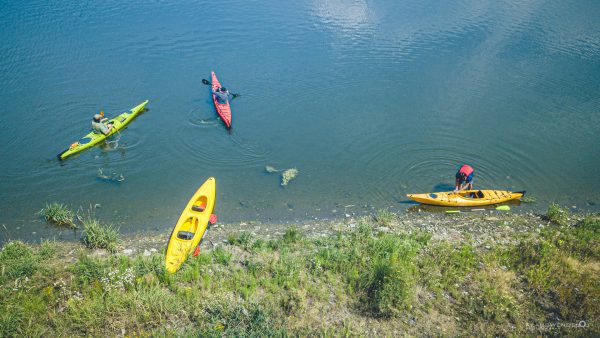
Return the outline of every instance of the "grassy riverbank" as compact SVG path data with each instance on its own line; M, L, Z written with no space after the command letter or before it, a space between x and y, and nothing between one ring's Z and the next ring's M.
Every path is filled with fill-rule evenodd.
M164 270L164 235L160 239L143 237L123 242L115 254L76 243L44 242L36 246L16 241L5 244L0 253L0 336L64 336L81 335L104 336L186 336L193 335L222 336L364 335L368 336L429 335L509 336L554 335L585 336L599 335L600 265L600 218L595 215L569 215L556 205L546 216L489 214L431 215L411 214L399 216L382 211L370 218L287 228L279 235L259 231L261 226L221 226L211 231L212 244L208 241L198 257L189 259L178 273L171 275ZM122 255L124 245L139 248L138 254ZM159 243L157 252L142 251L150 243Z

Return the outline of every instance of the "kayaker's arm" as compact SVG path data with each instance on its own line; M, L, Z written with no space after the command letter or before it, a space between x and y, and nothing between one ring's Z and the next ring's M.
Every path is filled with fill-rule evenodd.
M102 128L102 132L104 135L108 135L111 131L113 127L114 127L112 121L111 123L105 124L104 123L105 128Z
M457 184L454 190L456 192L458 192L466 189L469 184L469 183L462 184L458 183Z
M455 181L455 185L454 192L457 192L463 189L461 182L458 178Z

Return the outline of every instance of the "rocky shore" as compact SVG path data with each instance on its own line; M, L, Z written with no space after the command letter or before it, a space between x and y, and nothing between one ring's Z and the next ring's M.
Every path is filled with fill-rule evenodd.
M521 235L527 234L536 235L545 227L550 226L551 222L545 215L533 213L511 213L500 211L491 210L483 212L471 212L458 214L422 213L411 212L395 216L385 224L377 224L376 231L398 234L409 234L417 231L430 234L433 241L448 241L458 243L470 243L476 247L497 244L514 244ZM282 236L290 225L268 224L263 224L256 222L242 222L231 224L217 224L211 227L202 246L202 250L209 250L221 245L228 245L228 238L238 236L242 233L247 233L255 237L267 239L276 239ZM144 254L148 256L156 251L163 251L168 243L170 233L153 233L139 233L123 240L119 249L119 253L127 255ZM352 230L362 219L348 215L344 218L325 221L309 221L295 225L303 236L315 238L331 236L338 232Z

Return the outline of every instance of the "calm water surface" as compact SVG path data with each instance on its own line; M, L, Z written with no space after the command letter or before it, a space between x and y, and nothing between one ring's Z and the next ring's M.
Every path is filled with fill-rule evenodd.
M218 189L217 212L222 222L256 221L289 222L365 213L385 207L399 212L411 206L403 194L450 189L456 168L465 161L476 168L475 184L482 188L527 190L538 202L514 208L543 210L551 201L595 212L600 204L600 7L599 1L328 1L263 1L233 0L219 2L199 1L81 2L7 1L0 8L0 223L5 225L1 238L73 237L77 235L48 227L35 214L46 202L59 201L77 209L100 203L96 216L120 225L122 231L155 230L169 232L190 196L208 176L217 177ZM96 147L59 164L56 155L89 131L91 116L103 109L110 116L132 107L149 98L148 109L106 147ZM229 134L216 116L207 87L200 81L215 70L224 86L243 95L232 102L233 128ZM266 164L279 169L297 168L300 175L285 188L279 186L279 175L265 173ZM120 182L99 178L99 169L106 175L125 178Z

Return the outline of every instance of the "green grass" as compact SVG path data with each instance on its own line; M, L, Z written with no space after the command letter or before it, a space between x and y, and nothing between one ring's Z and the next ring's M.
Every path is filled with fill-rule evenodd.
M7 279L15 279L25 277L30 277L36 270L40 259L35 254L34 249L22 242L18 241L10 242L4 246L0 252L0 258L1 276L2 280Z
M249 250L250 249L253 242L253 236L251 233L247 232L243 231L245 232L241 232L238 236L231 234L228 238L228 243L232 245L237 245L245 249L245 250Z
M64 204L60 203L52 202L54 203L47 203L43 209L39 211L39 215L43 216L46 221L62 226L66 226L72 228L78 228L74 222L75 217L75 213L71 210Z
M217 247L216 249L212 251L212 256L214 261L219 264L226 266L228 266L232 256L232 254L226 250L221 247Z
M375 222L379 225L382 226L389 227L396 218L396 215L388 210L389 209L379 209L376 213L374 217Z
M82 241L88 248L95 249L105 249L111 252L116 252L120 237L118 229L112 225L103 224L99 221L91 217L87 217L83 222L83 228Z
M553 203L548 206L546 216L550 221L558 225L564 226L568 224L570 214L568 209L560 206L557 204Z
M486 249L476 243L433 240L431 234L417 231L406 233L379 232L377 221L370 217L360 219L356 227L325 237L301 236L296 227L291 227L279 238L267 240L245 233L231 237L230 244L189 258L175 275L165 272L163 254L128 256L113 255L95 256L84 245L49 242L33 245L15 241L5 244L0 253L0 336L118 336L208 336L212 337L359 336L396 336L400 333L410 336L529 336L552 335L598 336L600 312L596 302L600 296L600 218L592 215L562 226L551 225L537 232L515 235L502 242L486 244ZM585 319L589 327L575 330L566 326L547 331L538 328L551 323L576 323Z
M298 241L301 237L301 236L297 227L295 226L290 226L286 231L283 236L283 241L287 243L294 243Z

